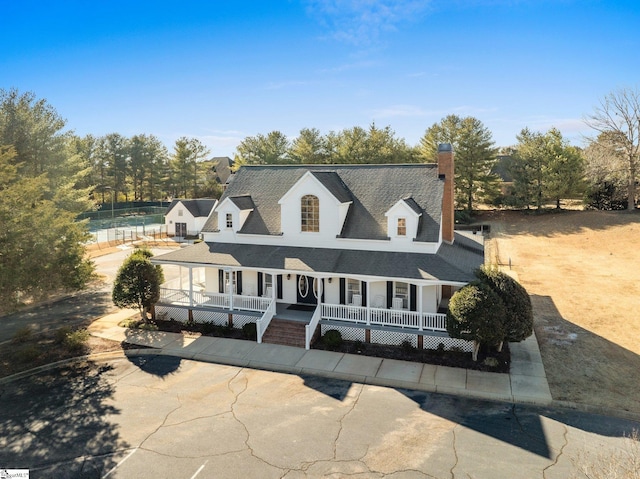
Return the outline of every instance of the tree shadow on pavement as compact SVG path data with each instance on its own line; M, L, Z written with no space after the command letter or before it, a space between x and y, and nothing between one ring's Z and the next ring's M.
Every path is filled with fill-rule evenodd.
M108 417L119 414L119 410L109 403L115 391L107 378L112 366L83 362L0 385L0 465L4 467L30 469L34 477L101 477L116 465L116 456L129 447L120 437L115 425L108 421Z
M353 384L352 382L338 379L334 379L302 374L298 374L304 381L304 385L321 393L338 400L343 401L347 396Z
M125 352L127 359L141 370L147 373L163 378L167 376L178 372L181 365L182 359L178 357L163 355L139 355L136 353L129 354Z

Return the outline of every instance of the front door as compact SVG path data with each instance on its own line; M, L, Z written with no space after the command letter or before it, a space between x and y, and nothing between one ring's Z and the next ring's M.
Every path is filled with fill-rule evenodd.
M318 303L318 294L321 287L324 292L324 280L321 280L303 275L297 275L297 303L312 304L314 305ZM322 286L320 285L320 281L322 281Z

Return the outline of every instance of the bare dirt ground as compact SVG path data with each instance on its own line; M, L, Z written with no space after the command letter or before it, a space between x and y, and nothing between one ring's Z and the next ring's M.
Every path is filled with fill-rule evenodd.
M640 414L640 224L640 214L625 212L561 211L537 215L518 212L483 212L478 221L492 226L486 252L487 258L508 268L509 263L530 295L534 309L535 329L552 395L554 399Z

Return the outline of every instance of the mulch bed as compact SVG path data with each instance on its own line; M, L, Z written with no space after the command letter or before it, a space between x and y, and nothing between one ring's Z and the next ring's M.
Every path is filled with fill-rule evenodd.
M503 373L508 373L510 366L510 357L509 344L505 343L501 352L481 348L478 357L478 361L473 361L470 353L455 351L444 351L425 349L421 350L412 347L394 346L348 341L344 340L338 348L329 348L320 340L313 344L313 349L330 350L346 353L417 362L475 370ZM234 339L255 340L255 330L249 331L204 323L195 323L191 324L168 320L158 320L150 322L161 331L188 334L198 334L215 337L225 337Z
M408 361L475 370L502 373L508 373L510 366L510 354L508 342L504 344L501 353L494 350L489 351L481 349L478 355L478 361L473 361L470 353L455 351L441 351L429 349L420 350L412 347L395 346L378 344L371 344L344 340L339 348L329 348L320 340L314 344L313 349L331 350L340 352ZM488 365L486 359L495 357L495 361L490 360Z

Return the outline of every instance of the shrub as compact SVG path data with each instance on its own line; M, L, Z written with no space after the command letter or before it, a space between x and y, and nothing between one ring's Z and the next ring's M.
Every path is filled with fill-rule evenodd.
M163 275L161 267L153 265L149 259L151 253L147 250L139 249L127 257L119 269L112 289L112 300L115 305L121 308L138 307L142 319L146 321L147 317L147 312L160 298L160 285L163 281Z
M25 327L18 329L14 335L12 339L12 342L17 343L22 343L26 342L32 338L33 332L31 328L32 327L26 326Z
M40 355L40 351L37 346L32 344L33 345L28 345L20 349L15 353L19 362L27 363L35 361Z
M533 316L530 298L524 287L523 287L514 279L510 276L496 268L480 268L475 273L477 278L483 283L490 287L501 299L505 307L506 311L503 324L504 336L503 341L514 342L518 342L522 341L531 335L533 331Z
M257 340L257 328L255 323L247 323L243 325L242 330L243 335L246 339L253 340Z
M149 322L138 322L137 326L137 329L149 331L156 331L159 329L157 325Z
M463 287L452 296L447 314L447 331L451 337L473 341L474 345L472 357L476 361L480 345L494 345L500 343L504 337L503 325L505 320L506 311L503 303L499 296L488 286L480 282L474 282Z
M212 321L208 321L201 324L201 330L202 334L207 335L209 335L215 331L216 327L216 326Z
M333 350L337 350L342 345L343 341L340 331L336 330L329 330L324 334L323 339L325 346L329 349Z
M64 342L64 346L65 345L69 351L76 352L83 350L89 338L89 334L87 330L81 329L68 333Z
M496 367L499 365L499 360L493 357L488 357L484 359L483 364L489 367L495 368Z
M63 327L58 328L55 333L55 342L58 344L63 344L66 340L68 335L72 332L71 328L67 326L63 326Z
M139 318L135 319L131 318L130 319L126 319L120 322L119 326L126 328L133 329L138 329L140 324L141 324L141 320Z
M404 352L408 353L413 352L414 348L410 340L403 340L401 344L401 348Z

